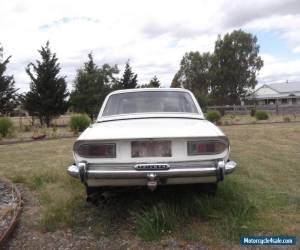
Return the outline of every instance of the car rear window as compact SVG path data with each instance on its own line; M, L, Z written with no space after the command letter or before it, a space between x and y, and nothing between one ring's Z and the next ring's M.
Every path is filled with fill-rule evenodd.
M115 94L110 96L106 104L103 114L103 116L107 116L123 114L140 113L151 113L155 112L164 113L198 113L197 109L193 100L190 94L186 92L172 91L142 91L140 92L132 92Z

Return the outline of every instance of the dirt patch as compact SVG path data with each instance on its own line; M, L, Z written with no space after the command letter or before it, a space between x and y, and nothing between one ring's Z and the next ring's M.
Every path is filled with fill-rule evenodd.
M35 139L29 138L22 140L17 139L13 139L2 141L1 140L0 145L7 145L23 143L28 143L32 142L45 141L61 139L64 139L75 138L79 136L71 135L64 135L66 136L61 136L54 138L48 138L48 137L40 139Z
M19 192L17 188L10 182L6 180L0 180L0 247L5 243L15 227L18 221L21 211L21 197Z

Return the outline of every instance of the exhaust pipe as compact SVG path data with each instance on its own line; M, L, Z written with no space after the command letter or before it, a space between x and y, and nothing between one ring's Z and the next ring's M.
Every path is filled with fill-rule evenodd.
M148 189L152 191L154 191L157 187L157 181L148 181L147 184Z

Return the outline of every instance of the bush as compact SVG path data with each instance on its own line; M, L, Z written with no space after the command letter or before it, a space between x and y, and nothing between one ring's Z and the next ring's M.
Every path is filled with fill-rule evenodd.
M251 108L250 113L251 117L254 117L256 112L256 109L255 108Z
M30 132L32 128L30 125L25 125L24 128L24 132Z
M283 117L283 121L286 122L290 122L291 121L290 117Z
M257 120L268 120L269 118L268 113L265 111L261 110L257 110L255 113L255 116Z
M212 110L214 111L208 111L206 115L206 119L212 122L214 122L218 123L221 119L221 115L219 111Z
M205 113L207 109L207 107L211 104L211 100L210 97L201 93L194 93L199 104L201 108Z
M12 133L13 129L13 124L10 118L6 117L0 117L0 137L5 137L10 134Z
M219 108L217 109L221 116L222 118L225 114L225 108Z
M84 115L76 115L71 117L70 123L70 127L72 131L77 132L81 132L87 128L91 122L91 120L87 115L83 114Z

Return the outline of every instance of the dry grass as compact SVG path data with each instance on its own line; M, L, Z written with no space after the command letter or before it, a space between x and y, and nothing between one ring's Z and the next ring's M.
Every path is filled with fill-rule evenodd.
M267 120L257 121L255 117L251 117L250 115L226 115L222 117L221 121L223 125L240 124L264 123L283 122L291 122L296 121L300 122L300 115L294 115L290 114L284 115L273 115L269 113L269 119Z
M26 117L25 116L23 117L11 117L11 118L13 122L15 127L20 127L25 126L32 125L32 119L30 116ZM58 126L67 126L69 123L71 116L72 115L63 115L59 117L52 120L52 123ZM39 125L39 123L38 119L35 119L34 122L35 125Z
M128 230L131 235L137 235L145 239L156 239L170 236L191 241L200 240L212 248L222 248L219 238L224 239L225 244L238 244L238 238L240 234L272 234L295 235L300 238L300 163L300 123L281 124L234 126L221 127L230 138L232 150L232 158L238 162L240 168L219 185L219 193L213 198L188 187L184 188L162 189L152 193L145 190L128 190L114 197L104 206L97 208L85 204L84 197L84 187L77 181L72 179L66 175L66 168L72 161L72 139L68 139L3 146L0 146L0 174L17 182L25 183L39 199L41 207L40 212L41 216L39 226L40 230L53 230L69 228L89 228L96 234L104 234L108 236Z
M57 138L66 136L70 136L74 135L69 126L71 116L76 114L70 115L64 115L52 120L51 127L47 128L46 126L41 127L39 120L35 119L33 126L32 123L31 117L11 117L14 127L13 132L8 136L4 138L0 138L1 142L12 141L22 141L27 140L32 138L32 136L44 135L48 138Z
M39 128L40 126L38 120L35 120L35 124L33 127L31 124L31 117L10 117L14 125L14 129L13 133L9 136L5 138L0 138L1 141L12 141L18 140L22 141L30 139L33 135L37 135L46 134L47 138L57 138L65 136L70 136L74 134L69 127L70 119L74 114L71 115L65 115L60 117L53 120L53 126L49 128ZM300 123L300 115L275 115L269 114L269 120L257 121L255 117L251 117L250 115L227 115L223 116L220 122L225 126L239 124L257 124L264 123L283 122L287 123L296 121Z
M55 127L45 128L47 127L41 128L33 128L29 127L25 129L24 128L20 129L15 128L12 134L9 136L2 138L0 138L1 143L13 142L18 141L18 142L32 140L32 137L35 137L41 135L46 135L46 138L59 138L68 136L73 136L74 132L71 131L69 127Z

